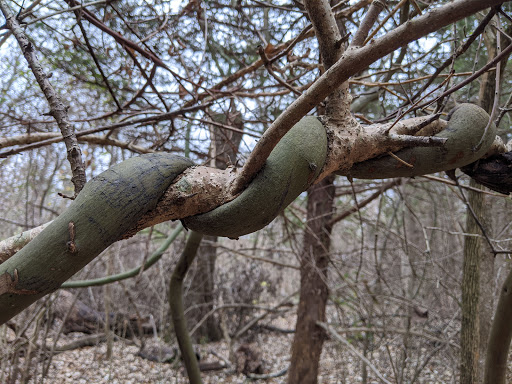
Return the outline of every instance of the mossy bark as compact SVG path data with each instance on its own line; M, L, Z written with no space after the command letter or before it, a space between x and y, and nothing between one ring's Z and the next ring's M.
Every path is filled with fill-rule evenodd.
M66 211L57 218L34 239L16 254L0 265L0 325L41 297L57 289L64 282L110 245L121 238L145 213L155 207L159 199L177 175L193 164L188 159L163 153L154 153L130 159L107 170L89 182Z

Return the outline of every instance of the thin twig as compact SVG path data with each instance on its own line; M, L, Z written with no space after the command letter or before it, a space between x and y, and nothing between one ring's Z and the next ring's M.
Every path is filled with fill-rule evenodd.
M297 95L300 96L302 93L293 87L284 80L279 76L276 74L272 67L271 63L267 57L263 47L262 45L258 46L258 52L268 72L277 82Z
M393 15L405 4L407 0L400 0L399 2L379 24L375 30L365 39L363 45L367 44L377 33Z
M118 109L119 110L122 108L102 68L99 62L92 46L89 40L86 32L81 21L80 11L75 11L77 22L83 37L86 45L93 60L108 90Z
M143 118L116 123L87 130L77 132L76 137L78 138L100 132L110 130L110 131L124 127L141 124L152 124L163 121L171 120L178 116L186 114L186 113L208 108L212 103L205 103L207 104L198 105L169 112ZM2 152L0 152L0 158L4 158L26 151L62 141L62 137L53 138L45 140L32 144Z
M486 231L482 224L466 197L463 190L462 189L458 182L458 180L454 180L458 188L464 203L470 212L472 216L487 242L494 256L495 256L499 253L510 253L508 252L501 252L496 250L489 237L488 236Z
M512 52L512 44L511 44L491 61L490 61L479 70L477 71L471 76L467 78L460 83L452 87L440 95L435 98L434 100L428 101L416 107L415 109L420 109L432 104L436 101L449 95L462 88L466 85L472 82L477 78L487 71L492 69L495 64L499 62L504 58L510 53Z
M415 166L409 163L408 163L396 155L392 152L388 151L388 155L390 156L399 162L407 167L412 168Z
M466 40L463 45L460 46L453 55L439 66L431 77L410 99L414 100L425 91L440 74L442 71L453 63L455 59L462 55L482 32L486 29L485 28L497 11L493 8L478 25L470 36ZM402 107L406 105L404 104Z
M358 203L356 199L356 205L346 210L342 213L338 215L331 219L329 225L333 225L338 222L344 219L353 213L360 210L366 206L371 202L384 193L384 192L393 187L400 184L402 179L399 178L382 185L379 189L367 198Z
M92 2L79 5L69 8L60 10L53 13L42 16L23 23L25 25L31 25L43 20L53 17L60 14L74 11L86 8L87 7L100 4L107 3L107 0L97 0L99 1L94 1ZM22 13L18 19L19 19L21 20L29 14L26 11Z

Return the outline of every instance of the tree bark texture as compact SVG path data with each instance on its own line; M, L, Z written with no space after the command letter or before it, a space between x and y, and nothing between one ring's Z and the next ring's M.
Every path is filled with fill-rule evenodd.
M301 257L301 279L300 298L297 316L296 333L293 341L291 363L288 376L288 384L310 384L317 383L320 356L326 335L324 330L318 326L316 322L325 322L325 310L328 297L327 272L332 225L329 223L333 213L333 204L335 188L333 182L333 175L308 189L307 217L307 225L304 236L303 251Z

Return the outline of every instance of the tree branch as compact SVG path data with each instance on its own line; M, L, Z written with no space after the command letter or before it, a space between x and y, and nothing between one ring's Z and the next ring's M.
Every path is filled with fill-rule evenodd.
M412 96L410 98L407 102L402 105L402 107L410 103L410 100L414 100L418 98L433 82L441 73L445 69L452 64L454 60L463 54L476 39L479 35L483 33L487 25L496 13L496 9L492 8L488 13L473 32L466 40L456 51L453 56L452 56L440 65L436 70L433 75L429 77L428 81Z
M402 183L402 179L396 179L382 185L378 190L364 200L356 204L356 205L333 217L329 223L332 227L336 223L342 220L366 206L371 202L381 195L386 191L391 188Z
M145 271L155 264L159 260L160 260L164 253L183 230L183 226L179 224L176 228L160 246L157 250L152 253L143 265L121 273L94 279L86 280L69 281L62 284L60 288L62 289L69 288L82 288L94 286L99 286L109 284L130 278L138 275L141 271Z
M314 28L319 45L320 52L326 69L330 68L341 56L341 55L344 50L342 46L342 37L337 24L329 1L325 0L306 0L304 4Z
M44 70L39 62L33 45L28 39L16 18L11 12L4 0L0 0L0 8L6 20L7 26L12 32L16 39L30 68L34 75L50 106L50 111L48 114L54 117L61 131L67 150L67 157L71 167L72 173L72 183L74 184L75 196L81 191L86 182L85 168L82 159L82 154L74 130L69 121L67 109L49 81L49 76Z
M374 0L370 6L363 20L360 24L358 29L355 34L351 42L351 47L357 47L362 46L366 39L368 35L370 30L378 18L379 15L385 7L383 0Z
M368 44L366 46L349 50L305 92L290 105L270 126L257 144L232 187L235 193L242 190L262 167L272 150L279 141L291 128L297 122L335 90L339 85L377 60L403 46L443 27L473 14L484 9L503 3L503 0L457 0L423 14Z
M183 115L188 112L191 112L208 108L211 104L210 102L205 104L189 107L181 108L177 110L152 116L131 120L121 122L77 132L76 134L75 134L79 141L81 137L104 131L113 130L124 127L137 125L140 124L153 124L158 122L171 120L178 116ZM28 139L27 143L34 143L22 147L2 152L0 152L0 158L4 158L26 151L62 141L63 137L55 137L45 133L40 133L33 135L36 139ZM0 148L7 146L21 144L23 140L20 135L13 138L0 139ZM39 139L45 137L45 135L49 135L41 141ZM113 143L107 145L117 145ZM19 139L19 143L15 141Z

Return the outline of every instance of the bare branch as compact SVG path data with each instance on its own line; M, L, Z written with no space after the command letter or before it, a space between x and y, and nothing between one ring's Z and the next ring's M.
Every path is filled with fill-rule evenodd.
M82 154L73 128L70 123L66 107L56 92L48 79L49 77L40 64L33 45L28 39L16 18L11 12L4 0L0 0L0 8L6 20L7 25L14 35L22 51L25 58L48 102L51 110L48 114L54 117L61 131L66 147L68 156L67 157L70 163L72 172L72 180L75 190L75 197L81 190L86 182L85 168L82 159Z
M247 161L233 187L234 192L242 190L262 167L272 150L279 141L299 120L327 97L336 88L350 77L380 58L405 45L458 20L462 19L484 9L503 3L503 0L458 0L434 9L416 18L390 32L384 36L375 40L366 46L349 50L300 97L293 102L271 125L257 144Z
M339 58L343 50L341 44L342 38L329 2L326 0L306 0L305 5L315 30L315 33L319 43L320 52L322 56L326 69L330 68Z
M370 30L376 21L379 15L385 7L383 0L374 0L371 5L359 27L354 36L351 43L351 46L356 47L363 45Z

